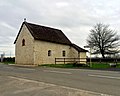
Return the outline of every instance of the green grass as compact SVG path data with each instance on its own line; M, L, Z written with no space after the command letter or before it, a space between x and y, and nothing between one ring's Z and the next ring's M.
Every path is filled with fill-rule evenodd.
M109 66L110 63L99 63L95 62L97 63L92 63L90 66L90 68L111 68L110 64ZM119 62L115 68L120 68L120 65Z
M73 64L45 64L43 65L39 65L42 66L49 67L62 68L73 68Z
M15 62L9 61L4 61L6 62L1 62L1 64L15 64Z
M110 67L109 64L92 64L91 63L90 68L109 68Z
M87 68L98 69L102 68L103 69L107 68L111 68L108 62L107 64L105 63L92 63L92 65L91 63L89 67L87 66L80 66L72 64L50 64L38 65L41 66L48 67L61 68ZM117 64L116 68L120 68L120 64Z
M80 66L72 64L46 64L42 65L38 65L41 66L48 67L61 68L79 68L82 67L80 68L89 67L87 66Z
M107 68L111 68L109 64L110 63L103 63L105 62L100 63L96 62L94 63L92 62L89 67L87 66L78 66L79 64L78 65L70 64L50 64L38 65L41 66L48 67L61 68L87 68L98 69L102 68L103 69ZM2 63L1 64L5 63L3 64L15 64L15 62L4 62ZM116 68L120 68L120 63L117 63L117 64Z

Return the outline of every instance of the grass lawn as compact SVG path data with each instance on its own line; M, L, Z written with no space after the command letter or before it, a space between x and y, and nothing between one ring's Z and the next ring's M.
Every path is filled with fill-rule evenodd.
M90 68L108 68L111 67L107 64L92 64L91 63Z
M110 67L109 63L100 63L96 62L94 63L92 62L89 66L85 65L87 66L83 65L82 67L80 64L75 65L73 64L50 64L38 65L41 66L48 67L61 68L87 68L90 69L88 68L92 69L90 68L95 69L100 69L111 68L113 67ZM1 64L15 64L15 62L5 62L1 63L0 61ZM114 68L120 68L120 63L117 63L117 66Z
M111 68L109 64L103 63L94 63L90 64L90 66L84 66L86 65L83 66L71 64L49 64L39 65L42 66L49 67L62 68L89 68L98 69L102 68L103 69L107 68ZM118 65L114 68L120 68L120 64L116 64Z
M2 64L14 64L16 63L11 61L8 61L4 62L0 62Z
M76 67L72 65L74 64L45 64L43 65L39 65L42 66L49 67L62 68L74 68Z
M110 63L92 63L90 66L90 68L111 68L110 64L109 66ZM120 68L120 64L116 64L118 65L114 68Z

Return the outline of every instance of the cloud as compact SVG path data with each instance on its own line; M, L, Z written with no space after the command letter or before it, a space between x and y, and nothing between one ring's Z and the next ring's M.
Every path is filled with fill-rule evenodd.
M94 25L99 22L102 22L106 24L110 24L114 30L114 27L118 32L120 35L119 30L120 32L120 18L119 20L120 14L120 5L119 0L1 0L0 7L1 16L0 21L0 34L1 32L0 39L0 45L9 45L13 43L19 30L21 24L23 20L23 18L27 18L27 21L39 24L57 28L61 29L68 37L72 42L77 44L81 46L84 46L86 43L86 39L89 33L89 31L92 27ZM14 49L12 46L11 49L12 47L14 51Z
M16 32L16 28L15 28L8 24L4 22L2 22L1 25L11 30L15 30Z
M56 5L58 8L65 7L69 5L69 3L67 2L57 2Z

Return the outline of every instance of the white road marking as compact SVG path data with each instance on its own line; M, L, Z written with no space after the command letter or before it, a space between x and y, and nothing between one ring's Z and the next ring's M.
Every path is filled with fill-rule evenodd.
M88 74L88 76L95 77L103 78L114 79L120 79L120 77L115 77L102 75L98 75Z
M73 74L70 72L66 72L56 71L46 70L42 70L45 72L57 73L64 74Z

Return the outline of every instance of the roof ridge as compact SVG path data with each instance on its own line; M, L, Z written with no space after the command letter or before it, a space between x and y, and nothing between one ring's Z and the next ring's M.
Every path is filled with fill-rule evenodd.
M60 29L56 28L50 27L47 25L41 25L34 23L28 22L24 21L26 22L22 22L24 23L33 25L43 27L52 29L62 31Z

